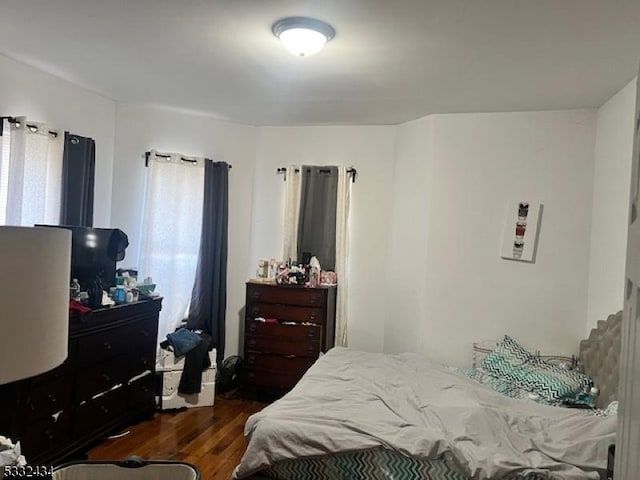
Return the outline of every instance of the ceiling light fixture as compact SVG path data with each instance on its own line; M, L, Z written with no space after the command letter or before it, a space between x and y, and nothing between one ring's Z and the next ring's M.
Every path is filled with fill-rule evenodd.
M286 48L294 54L300 56L309 56L316 53L330 40L335 36L335 31L331 25L316 19L305 17L288 17L280 20L273 24L272 31L274 35L280 39Z

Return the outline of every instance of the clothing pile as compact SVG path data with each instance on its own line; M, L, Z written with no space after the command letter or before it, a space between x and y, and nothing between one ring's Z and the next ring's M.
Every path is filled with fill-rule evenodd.
M201 392L202 372L211 366L211 361L208 353L214 346L210 335L200 330L193 331L186 328L179 328L175 332L167 334L167 340L160 343L161 348L172 351L176 357L185 356L185 362L177 392L184 394L195 394Z

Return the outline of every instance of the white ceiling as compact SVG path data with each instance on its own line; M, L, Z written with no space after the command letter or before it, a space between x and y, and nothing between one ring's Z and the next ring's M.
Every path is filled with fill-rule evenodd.
M259 125L358 124L395 124L434 113L538 110L598 107L635 76L640 58L640 0L160 0L0 0L0 52L118 101L158 105L185 111L202 113L235 122ZM291 56L271 33L271 25L278 18L297 15L312 16L331 23L337 35L318 55L302 58Z

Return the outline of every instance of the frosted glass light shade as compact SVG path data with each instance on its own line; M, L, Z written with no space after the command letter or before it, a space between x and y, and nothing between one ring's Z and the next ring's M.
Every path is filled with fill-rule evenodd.
M302 28L294 28L282 32L279 37L284 46L291 52L296 55L303 56L309 56L314 54L321 50L328 40L323 34L313 30Z
M289 17L280 20L273 25L272 30L275 36L279 38L285 47L294 54L300 56L309 56L318 52L335 34L335 30L329 25L319 20L305 17Z
M4 273L0 278L0 385L37 375L52 369L61 364L67 357L68 349L69 286L70 282L71 231L65 229L0 226L0 265Z

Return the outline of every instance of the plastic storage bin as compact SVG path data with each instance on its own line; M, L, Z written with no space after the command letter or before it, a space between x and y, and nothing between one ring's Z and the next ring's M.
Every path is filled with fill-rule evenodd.
M184 356L180 357L176 357L172 352L163 350L156 366L156 372L162 375L162 394L160 400L160 406L161 410L169 410L171 409L210 406L214 406L216 371L216 348L208 353L212 364L208 369L202 372L201 392L197 394L192 394L186 395L178 393L178 387L184 366Z
M96 461L74 462L67 463L55 468L53 474L53 480L200 480L201 476L198 468L189 463L172 461L145 460L138 457L130 457L122 461Z

